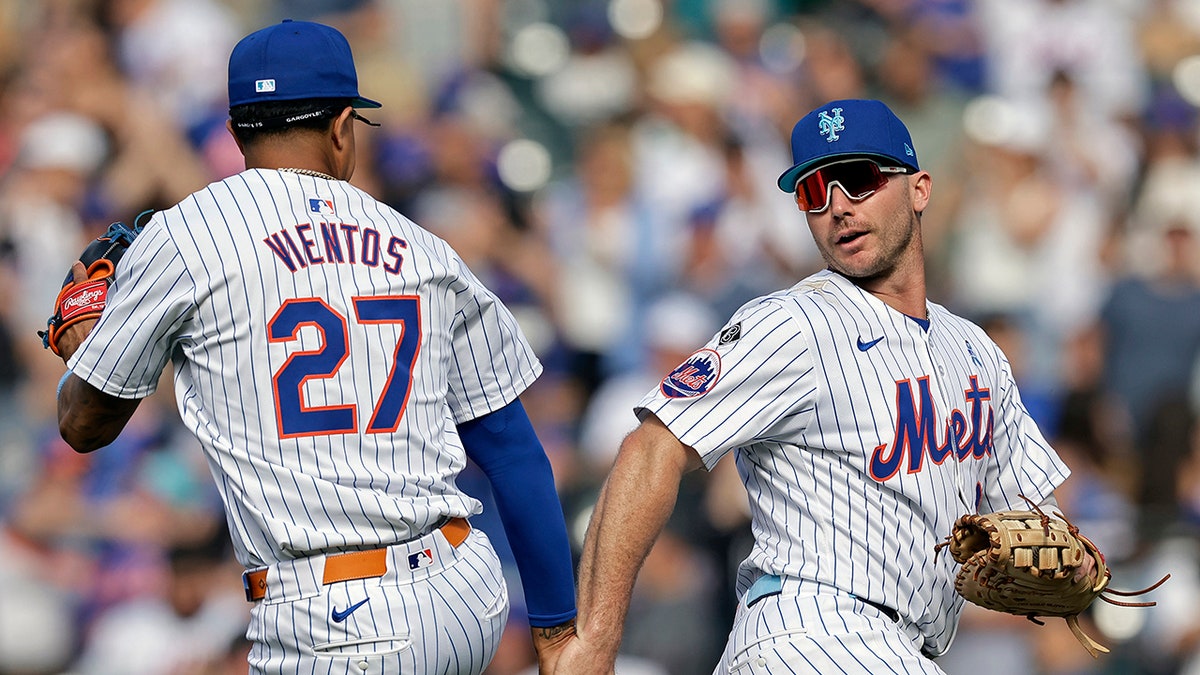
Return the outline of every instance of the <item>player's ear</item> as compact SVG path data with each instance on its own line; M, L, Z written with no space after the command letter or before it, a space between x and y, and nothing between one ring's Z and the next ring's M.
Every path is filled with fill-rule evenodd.
M351 142L353 135L354 116L352 107L346 106L343 110L333 122L331 129L331 136L335 146L339 151L343 151L348 143Z
M242 140L238 136L235 132L232 123L232 119L226 119L226 125L227 130L234 139L240 152L244 155L245 151Z
M909 177L909 182L910 186L913 210L918 213L924 212L930 200L932 188L932 177L927 171L920 171Z

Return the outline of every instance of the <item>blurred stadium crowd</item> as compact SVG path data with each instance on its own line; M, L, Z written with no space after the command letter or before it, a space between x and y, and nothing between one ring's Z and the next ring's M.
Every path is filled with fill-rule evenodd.
M79 457L58 439L53 392L63 366L37 339L69 263L108 223L167 206L207 183L244 168L225 127L225 62L236 39L279 18L317 19L340 27L355 48L363 94L384 102L378 130L360 129L360 162L353 181L447 240L516 313L547 369L524 399L552 459L575 546L621 437L635 425L630 406L748 299L791 283L822 266L802 218L774 180L789 163L787 136L796 118L833 98L874 97L887 101L911 129L921 165L935 176L933 204L923 219L932 299L980 321L1007 351L1021 380L1026 403L1075 473L1058 496L1067 514L1109 554L1116 589L1140 588L1169 570L1152 609L1094 608L1086 619L1114 654L1093 662L1058 619L1040 627L1016 618L968 608L956 645L941 663L948 673L1200 673L1200 455L1195 427L1200 404L1200 0L1 0L0 10L0 352L0 673L244 674L246 604L204 458L177 418L168 377L113 446ZM688 476L673 519L639 579L619 673L688 675L710 673L733 615L732 569L750 547L744 492L728 459L711 474ZM515 609L491 675L528 674L533 659L516 576L509 575ZM487 502L486 480L469 471L466 489ZM492 512L475 520L505 547Z

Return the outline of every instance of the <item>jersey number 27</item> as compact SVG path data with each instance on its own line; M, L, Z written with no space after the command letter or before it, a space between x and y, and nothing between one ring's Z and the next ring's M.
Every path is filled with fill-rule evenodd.
M273 376L273 394L281 438L354 433L358 432L357 407L354 403L316 407L308 406L304 398L304 388L311 380L332 378L349 356L350 324L345 316L318 297L287 300L267 324L269 341L273 343L295 341L302 326L314 326L322 336L320 348L292 353ZM356 324L400 324L400 337L393 351L393 362L385 385L375 404L365 433L390 433L397 429L411 389L412 371L421 341L419 296L352 297Z

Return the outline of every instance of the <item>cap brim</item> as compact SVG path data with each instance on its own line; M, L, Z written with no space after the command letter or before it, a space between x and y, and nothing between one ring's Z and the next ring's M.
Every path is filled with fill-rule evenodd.
M911 169L916 169L909 164L899 161L893 157L876 153L854 152L844 152L825 155L791 167L780 176L777 182L778 187L783 191L790 194L795 192L797 180L816 166L845 159L858 157L884 161L890 166L904 166Z
M351 102L351 106L355 108L381 108L382 104L373 100L360 96L355 98Z

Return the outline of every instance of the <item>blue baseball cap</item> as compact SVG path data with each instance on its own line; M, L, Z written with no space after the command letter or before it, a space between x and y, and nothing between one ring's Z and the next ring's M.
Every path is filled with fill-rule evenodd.
M323 24L288 19L245 36L235 47L230 56L228 72L228 97L230 107L254 103L330 98L350 99L354 108L379 108L382 104L359 95L357 75L349 43L337 29Z
M791 146L794 165L782 174L778 180L779 189L789 193L794 192L797 180L811 169L830 160L858 156L880 160L888 166L902 166L915 171L920 171L910 134L901 120L882 101L863 99L849 99L830 102L810 112L794 125L791 136Z

